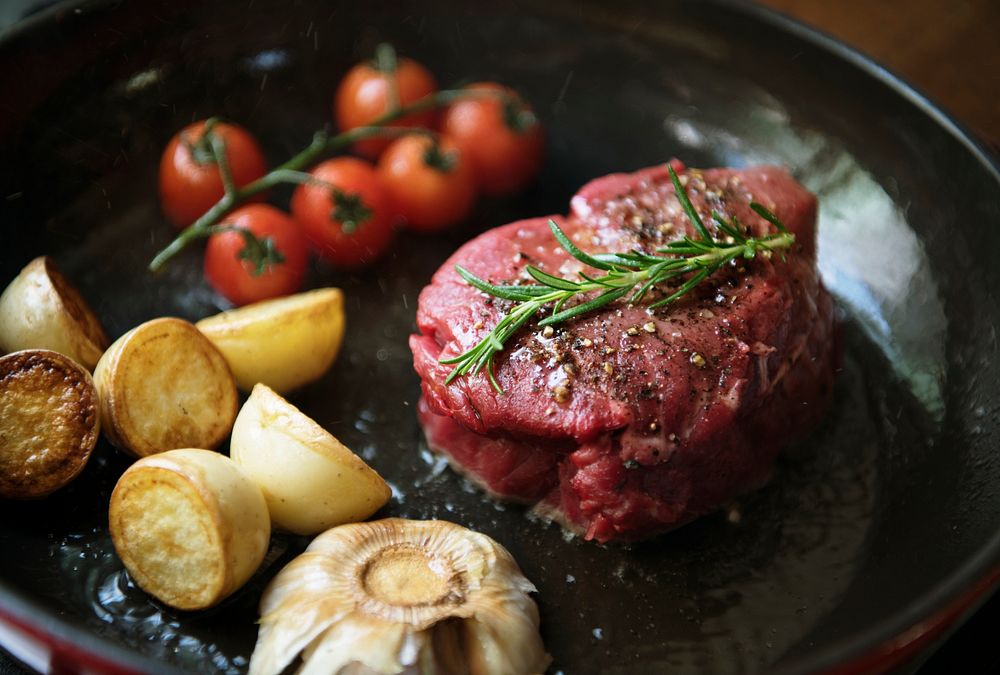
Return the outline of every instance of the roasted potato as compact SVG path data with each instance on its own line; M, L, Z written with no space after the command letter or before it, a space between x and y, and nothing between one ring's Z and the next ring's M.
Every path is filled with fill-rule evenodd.
M109 512L109 528L116 551L132 577L140 587L166 604L185 610L202 609L215 604L242 586L258 568L267 550L270 534L270 522L266 504L260 490L234 462L224 455L203 449L177 449L141 459L123 473L112 493Z
M96 316L80 295L57 269L52 259L42 256L31 261L7 287L0 297L0 351L9 352L26 349L49 349L65 355L92 371L108 344L108 339Z
M47 350L22 350L0 358L0 497L21 499L42 497L66 485L83 470L98 439L100 424L98 397L90 373L78 363L59 353Z
M225 356L240 388L249 392L255 384L262 383L281 394L320 378L333 364L341 345L345 326L342 292L338 289L325 288L261 302L218 314L199 321L196 325Z
M266 386L258 384L238 415L232 431L230 455L262 489L274 525L297 534L315 534L336 525L363 520L371 515L387 502L392 492L384 480L360 458L315 422Z
M192 447L215 448L224 440L230 430L238 408L238 395L233 377L223 356L191 323L175 318L161 318L144 323L128 332L112 344L101 358L93 375L100 397L102 425L109 440L118 447L136 456L141 457L177 448Z

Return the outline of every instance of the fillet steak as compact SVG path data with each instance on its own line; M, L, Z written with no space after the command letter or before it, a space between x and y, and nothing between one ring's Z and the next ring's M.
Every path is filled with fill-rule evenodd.
M495 373L504 393L497 393L484 373L459 377L445 384L452 367L439 362L474 347L496 324L513 303L483 295L454 271L457 264L493 284L534 283L524 270L528 263L559 277L576 278L579 271L600 275L565 253L542 218L519 221L489 231L461 246L438 271L420 296L416 320L421 334L410 336L415 368L423 383L418 412L429 446L496 497L534 504L536 510L572 531L599 542L640 539L675 527L720 507L765 482L780 449L815 426L831 399L836 354L833 304L818 278L815 263L816 199L780 168L687 170L675 160L681 182L714 237L722 237L709 217L712 211L737 219L756 237L774 229L749 208L754 200L774 212L797 238L788 254L735 261L674 303L650 312L646 306L675 289L656 289L639 306L620 301L547 330L530 323L496 356ZM651 251L685 235L697 237L676 196L665 165L629 174L614 174L590 182L572 199L569 217L552 217L578 247L588 252Z

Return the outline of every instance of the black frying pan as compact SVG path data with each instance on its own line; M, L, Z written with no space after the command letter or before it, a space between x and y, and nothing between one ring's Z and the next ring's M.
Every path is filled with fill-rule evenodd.
M49 253L91 301L114 337L147 318L169 314L194 319L217 311L220 301L201 280L199 252L191 251L157 278L144 271L149 258L172 235L154 197L157 158L169 135L193 119L220 113L254 130L274 164L308 143L313 130L328 122L332 89L347 67L384 39L428 64L444 82L491 77L514 85L535 104L548 130L549 156L538 184L518 199L484 204L469 226L443 236L401 238L385 262L357 275L314 268L309 283L339 285L347 292L349 326L345 351L329 377L294 396L293 401L371 462L397 489L384 515L446 518L488 533L509 548L538 587L545 642L564 673L880 671L904 663L993 586L1000 573L1000 469L996 440L1000 363L996 357L1000 182L997 165L955 125L906 86L842 46L758 9L729 2L589 3L549 2L486 10L457 2L338 4L308 1L91 3L45 13L0 44L0 279L4 284L33 256ZM473 233L518 217L564 211L574 189L593 176L650 165L675 155L694 165L784 163L821 198L820 266L843 311L845 352L834 406L820 430L784 455L769 486L738 501L739 523L718 514L631 549L567 540L556 527L529 520L522 509L489 501L426 454L413 412L418 389L405 339L412 329L415 295L448 253ZM0 619L43 642L55 643L63 664L85 662L139 671L242 672L254 643L257 600L266 581L308 541L276 535L265 566L246 588L214 610L189 615L155 604L133 586L115 557L105 528L108 493L129 460L102 443L81 479L43 502L0 504Z

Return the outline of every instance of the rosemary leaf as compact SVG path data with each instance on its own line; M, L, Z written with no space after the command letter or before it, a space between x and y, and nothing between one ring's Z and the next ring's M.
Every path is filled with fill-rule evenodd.
M456 271L466 282L481 291L495 297L522 302L533 298L534 294L531 286L525 286L521 287L513 286L499 286L491 284L481 279L459 265L456 265Z
M633 252L627 253L602 253L596 254L592 257L597 260L604 262L616 267L625 268L637 268L642 267L644 263L648 262L651 257L646 255Z
M554 314L538 322L540 327L559 323L583 314L589 313L627 295L634 286L624 286L619 288L606 291L590 301L577 305L571 308Z
M693 206L672 165L667 164L667 168L678 199L689 220L698 232L702 239L709 241L713 239L696 210Z
M583 263L600 270L609 271L615 269L614 265L604 262L593 257L579 249L565 234L559 227L554 220L550 219L548 222L549 227L559 244L573 257Z
M689 292L709 275L713 269L706 267L699 271L673 293L658 301L648 306L651 310L668 304L674 301Z
M762 205L756 202L751 202L750 207L753 211L773 225L775 226L780 233L788 233L788 230L781 220L769 210Z
M525 269L535 280L544 285L557 290L576 291L580 290L580 284L575 282L551 275L532 265L528 265Z
M587 282L599 286L610 288L616 288L617 286L610 282L606 279L601 277L592 277L583 272L579 272L579 276Z
M628 301L636 305L655 287L687 278L666 296L647 306L654 309L670 304L689 293L707 278L738 257L754 259L760 251L777 251L783 256L796 239L774 214L756 202L749 204L755 213L775 226L777 233L759 237L748 236L735 216L728 220L714 210L711 215L724 239L713 238L694 208L675 171L669 166L670 176L685 214L700 238L685 236L657 249L655 255L640 251L588 254L579 249L552 219L548 223L554 237L567 253L582 263L605 273L597 277L579 271L579 281L554 276L532 265L524 267L537 285L494 285L476 276L461 266L456 266L457 272L466 282L486 294L518 303L507 311L494 328L472 348L454 358L440 359L440 363L454 366L445 381L448 385L459 376L478 373L485 369L490 383L499 394L503 393L494 372L495 358L518 331L544 309L550 308L551 314L537 322L540 327L555 325L590 313L632 294ZM568 308L564 308L569 300L588 298Z
M720 230L737 241L744 239L744 235L731 224L720 214L716 211L712 210L712 216Z
M493 287L502 292L508 293L512 295L520 295L527 299L538 297L551 292L551 289L537 285L497 285ZM521 299L512 297L506 299Z

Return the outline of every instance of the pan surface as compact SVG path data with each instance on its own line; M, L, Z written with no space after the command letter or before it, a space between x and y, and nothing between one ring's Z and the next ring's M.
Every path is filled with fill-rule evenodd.
M845 666L935 618L1000 565L1000 460L997 449L999 303L1000 181L996 166L960 130L911 90L834 42L748 6L725 2L596 3L533 3L494 9L454 1L334 4L311 0L204 3L155 2L87 3L38 17L0 46L0 229L0 281L6 284L34 255L50 254L95 308L113 338L146 319L167 315L198 319L224 306L202 279L199 251L190 251L158 277L145 271L149 259L173 234L158 208L155 185L158 156L170 136L187 122L218 113L250 128L262 142L272 166L298 151L329 118L333 88L346 69L384 40L428 65L443 83L489 78L511 84L534 104L547 130L548 156L538 183L518 198L482 204L469 226L435 237L402 236L382 263L352 275L314 264L308 284L341 286L347 295L348 329L344 350L330 375L290 399L364 458L393 484L394 498L380 515L446 519L480 530L505 544L537 587L545 642L554 658L553 673L807 672ZM418 292L454 248L477 232L520 217L565 212L574 190L592 177L651 165L676 156L693 166L781 163L820 197L820 272L842 308L844 353L834 406L819 430L781 457L770 484L721 512L642 545L605 547L564 537L559 528L528 518L522 508L490 501L427 452L413 412L419 389L407 345ZM132 584L114 554L107 531L107 496L128 460L102 441L81 479L44 501L0 505L0 611L138 671L244 672L256 636L256 606L265 583L309 541L276 534L263 568L245 588L212 611L185 614L154 603Z

